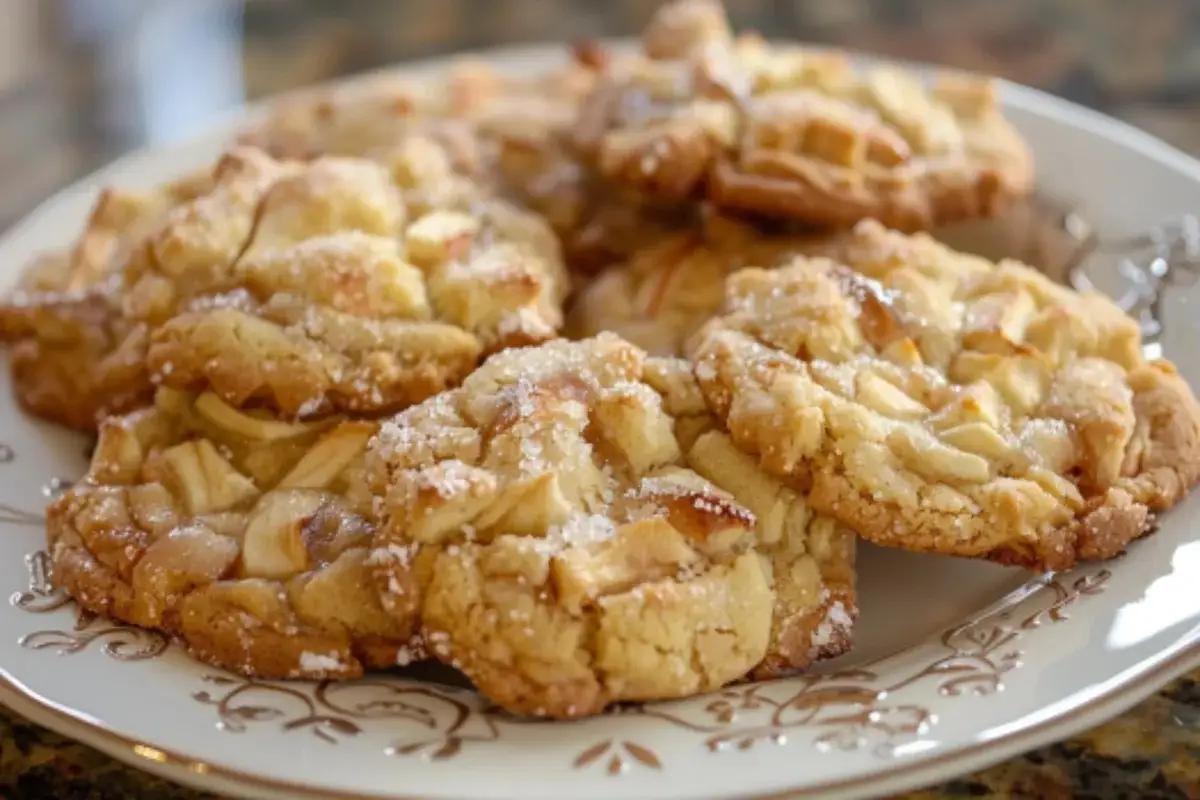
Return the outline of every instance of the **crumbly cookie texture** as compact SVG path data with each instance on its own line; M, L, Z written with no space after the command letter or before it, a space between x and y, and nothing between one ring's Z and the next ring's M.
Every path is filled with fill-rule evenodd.
M342 410L376 413L402 408L453 385L473 369L482 353L552 338L560 324L565 278L554 236L541 220L500 200L469 193L426 207L425 186L441 187L454 178L443 151L426 139L408 139L393 156L392 171L373 161L327 157L304 164L276 162L253 150L233 155L217 184L216 209L188 208L151 245L154 256L145 267L131 265L128 297L131 313L157 324L147 356L150 369L166 385L190 390L208 386L234 405L261 399L289 416L310 416Z
M940 74L928 86L917 75L896 67L861 68L846 55L768 44L756 36L733 36L720 5L706 0L679 0L665 5L643 34L642 57L616 62L583 108L574 136L579 149L606 179L668 203L703 197L721 208L827 225L847 225L871 217L897 228L923 229L954 220L990 216L1032 189L1032 160L1026 145L1001 114L993 81L962 75Z
M560 127L567 124L580 100L592 89L603 52L593 49L590 58L582 52L555 68L527 76L505 75L482 61L463 57L442 74L415 79L384 73L298 93L276 103L261 121L241 133L238 142L260 149L280 159L306 160L329 155L370 158L384 157L397 142L414 135L455 136L479 122L488 123L510 116L517 105L524 107L531 121L553 120ZM457 140L460 147L453 149L455 165L471 174L480 167L477 141Z
M429 652L464 671L490 699L517 713L568 719L595 714L614 702L682 697L717 688L749 673L768 653L773 601L769 561L755 553L755 513L688 466L661 396L645 382L645 353L615 336L604 335L581 343L560 341L494 355L458 388L408 410L384 425L368 453L367 476L384 521L377 542L381 587L405 613L420 618Z
M726 310L696 337L695 371L706 398L740 448L756 456L765 470L807 490L812 507L837 519L873 542L915 550L979 557L1039 569L1065 569L1078 560L1111 557L1151 529L1151 514L1179 502L1200 475L1200 406L1170 362L1143 360L1137 325L1104 296L1074 292L1015 261L996 264L949 250L924 235L907 236L864 222L845 245L841 261L801 258L778 271L747 269L729 278Z
M211 177L205 173L185 177L149 192L133 192L108 189L101 192L82 231L69 250L44 255L26 268L13 292L0 301L0 339L11 344L13 390L22 407L34 414L77 429L94 430L100 418L109 413L121 413L148 402L151 392L143 361L144 341L133 335L120 310L117 273L132 248L162 221L170 209L209 190Z
M341 678L359 676L365 668L393 665L408 648L413 631L384 609L372 576L370 549L375 531L369 494L361 480L363 455L376 423L332 419L300 424L232 408L210 392L197 396L160 388L154 406L104 421L88 475L49 506L48 534L56 582L89 611L178 636L200 660L245 674L267 678Z
M678 358L651 358L646 361L643 379L663 397L663 408L675 420L675 433L686 465L750 510L756 517L754 547L764 564L774 595L771 632L766 655L751 674L755 678L767 678L808 666L815 660L837 656L850 649L857 610L854 567L855 535L830 517L813 512L803 492L765 471L752 456L742 452L708 409L689 362Z
M565 332L573 338L586 338L607 330L618 334L652 354L659 356L681 356L688 338L722 307L725 276L749 265L769 268L786 261L793 255L832 252L837 242L831 235L767 232L732 217L706 216L701 223L675 231L634 252L625 262L608 267L582 287L570 306Z
M264 403L285 416L307 418L346 411L368 414L391 413L458 383L489 351L551 339L562 324L561 302L569 289L557 242L544 220L485 193L453 170L447 150L431 138L414 136L394 144L386 162L330 157L303 163L276 160L258 150L243 148L228 153L215 168L208 189L169 209L145 234L130 234L117 271L102 285L73 292L17 296L0 319L24 348L50 357L20 359L17 366L38 376L26 394L51 394L50 400L26 403L85 428L93 426L97 411L124 410L148 399L155 383L190 391L210 389L232 404Z
M689 218L691 210L661 208L606 184L580 163L569 140L581 104L614 56L596 44L580 43L562 65L526 77L503 75L484 63L464 58L439 79L414 82L389 75L371 77L297 96L276 105L262 122L243 133L240 140L282 158L305 159L335 155L387 160L397 140L417 135L434 139L450 153L450 163L455 172L544 217L559 238L568 265L585 275L622 257Z

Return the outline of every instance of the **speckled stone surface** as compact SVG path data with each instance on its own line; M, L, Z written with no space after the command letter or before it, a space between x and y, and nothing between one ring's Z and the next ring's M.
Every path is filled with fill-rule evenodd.
M728 0L735 22L764 32L990 72L1058 94L1134 123L1194 154L1200 154L1200 1L1188 0ZM240 11L231 0L212 0L224 9L231 30L245 30L239 50L246 97L250 98L410 58L514 42L559 39L580 35L626 35L636 31L657 5L657 0L436 0L248 0ZM1200 800L1200 674L1176 682L1109 724L998 766L905 796L925 800L989 797L998 798ZM62 45L46 70L0 100L0 229L51 192L139 143L99 99L95 43ZM213 797L167 784L5 712L0 712L0 800L64 798L155 800Z

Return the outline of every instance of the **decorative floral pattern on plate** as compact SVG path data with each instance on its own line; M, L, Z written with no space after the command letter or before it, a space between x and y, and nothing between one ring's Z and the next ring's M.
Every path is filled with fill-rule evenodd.
M893 758L897 747L937 725L937 716L928 706L896 699L901 690L929 681L939 696L988 695L1003 689L1003 675L1022 666L1022 639L1043 627L1069 620L1068 606L1102 591L1112 574L1107 568L1085 573L1034 579L985 614L946 630L938 637L943 656L907 674L885 669L882 661L847 670L731 687L695 702L627 705L609 714L655 720L689 733L708 752L747 751L761 743L787 744L792 737L807 738L818 750L869 751L879 758ZM388 742L381 753L439 761L452 760L466 748L498 743L511 727L541 724L515 718L464 689L387 675L352 681L272 682L209 672L201 680L212 688L192 691L192 700L214 708L217 728L238 735L252 726L272 725L280 732L306 731L324 743L335 745L366 733L374 739L412 728L414 737ZM107 656L123 661L152 659L167 650L168 640L159 633L107 622L77 608L74 630L36 630L20 639L23 647L69 655L98 642ZM571 767L582 770L601 764L606 775L619 776L633 766L662 770L666 764L651 746L609 738L588 745L573 758ZM48 556L43 550L28 555L29 588L13 595L12 603L26 612L43 613L61 608L72 601L48 583Z

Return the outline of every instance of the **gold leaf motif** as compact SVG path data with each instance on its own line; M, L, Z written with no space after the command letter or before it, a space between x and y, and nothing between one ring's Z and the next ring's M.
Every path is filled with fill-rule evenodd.
M81 631L42 630L25 635L19 639L19 645L34 650L51 650L60 655L76 653L97 642L102 643L101 648L105 655L120 661L139 661L154 658L164 652L168 644L167 638L156 632L121 626L111 626Z
M575 759L573 763L573 768L580 769L586 767L595 761L605 753L611 746L613 740L604 740L582 751Z
M622 745L627 753L643 765L657 770L662 768L662 763L654 752L645 747L629 741L624 741Z
M938 641L945 654L916 670L896 677L868 666L834 673L798 676L790 680L728 687L702 706L622 705L610 714L643 717L697 736L700 744L712 753L749 750L762 742L784 745L793 732L808 731L817 750L869 751L878 758L892 758L898 746L936 725L936 716L924 705L895 701L900 690L929 680L935 692L947 698L999 692L1004 674L1022 666L1019 640L1048 625L1069 621L1068 608L1084 597L1102 593L1112 575L1107 569L1070 577L1059 576L1031 583L994 611L943 631ZM220 729L237 734L253 726L276 725L280 731L306 730L321 741L334 745L359 735L377 720L390 730L397 722L411 724L426 733L421 739L393 743L384 752L396 756L419 756L434 762L454 760L467 748L499 741L507 728L531 724L455 687L384 677L342 682L271 684L228 674L208 674L202 679L216 689L193 692L194 701L214 707ZM101 620L77 607L74 630L37 630L20 638L22 647L72 654L99 642L104 654L128 662L156 657L169 643L163 634ZM605 739L583 749L570 763L576 771L600 765L604 775L621 776L632 765L663 771L663 759L650 747L628 740ZM15 608L42 614L69 605L70 599L53 585L49 555L40 550L27 556L28 588L11 596Z

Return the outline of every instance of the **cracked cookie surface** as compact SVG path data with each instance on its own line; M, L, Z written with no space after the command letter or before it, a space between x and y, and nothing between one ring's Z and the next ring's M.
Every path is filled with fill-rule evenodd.
M457 383L490 351L552 338L561 324L561 304L568 287L556 240L542 219L485 193L453 171L447 151L431 138L411 137L394 145L387 163L331 156L304 163L277 160L247 147L227 154L215 168L209 189L170 209L148 233L136 239L107 284L71 301L69 309L86 320L71 330L67 375L96 389L86 402L107 410L134 405L126 397L147 400L155 383L197 392L208 387L233 404L265 403L286 416L305 418L344 411L377 414L395 411ZM24 318L38 322L59 309L58 296L42 295L21 306ZM39 348L65 335L63 324L26 327ZM95 414L75 413L80 428Z
M363 455L376 423L328 419L315 423L287 422L264 413L236 410L209 392L197 396L162 388L151 407L104 421L88 474L49 506L47 528L55 579L84 609L179 637L197 659L254 677L319 679L356 677L367 668L392 666L409 645L412 629L386 611L375 588L369 552L376 530L362 476Z
M206 173L186 177L146 192L107 189L101 192L81 232L68 250L45 254L26 267L15 288L0 303L0 339L12 345L11 366L14 393L24 409L36 415L77 429L94 430L100 418L109 413L120 413L149 401L151 391L142 358L145 343L133 334L120 309L119 270L133 247L163 221L169 210L209 190L211 180Z
M741 449L754 454L765 469L807 488L813 508L833 516L871 541L908 549L986 558L1037 569L1064 569L1080 559L1110 558L1151 529L1151 514L1179 502L1200 475L1200 409L1191 391L1169 362L1144 360L1137 324L1102 295L1077 293L1014 261L996 264L950 250L924 235L906 236L866 222L857 227L839 261L803 258L778 271L746 270L730 277L725 311L697 336L696 373L708 401Z
M274 162L252 151L221 186L255 199L248 204L221 203L216 214L198 213L165 230L150 267L132 274L128 296L137 316L156 324L147 356L150 369L166 385L194 390L207 385L233 404L262 400L289 416L311 416L343 410L374 414L405 407L458 382L486 351L552 338L561 323L560 303L566 288L554 235L540 220L499 200L469 193L427 208L422 186L450 182L448 165L436 162L440 150L426 140L410 139L398 150L391 174L376 162L330 157L303 164ZM237 230L226 250L214 258L204 250L222 235L214 231Z
M750 510L756 518L754 546L769 576L774 598L770 638L764 659L750 675L759 680L806 667L817 660L836 656L850 650L857 613L854 534L831 517L814 513L803 492L765 471L753 458L739 449L708 408L688 361L675 358L647 359L643 379L662 396L664 410L674 418L675 430L685 464Z
M804 509L783 500L785 494L750 483L738 485L747 502L707 479L691 464L668 405L692 412L700 393L670 365L647 361L644 352L611 334L580 342L561 341L495 355L457 389L408 410L384 426L368 454L368 481L381 503L381 583L420 620L429 652L463 670L489 698L517 713L570 718L595 714L613 702L681 697L716 688L755 670L776 670L837 652L848 643L853 596L823 582L814 560L827 556L852 570L851 540L830 531L806 531ZM760 523L769 525L767 548L792 535L792 574L773 578L774 558L757 550ZM792 615L773 624L777 584L786 584ZM703 463L718 473L728 453L717 447ZM786 651L777 647L783 627L791 632Z
M734 36L718 2L679 0L663 7L642 36L642 56L615 63L582 109L575 137L578 147L601 174L611 181L667 203L704 198L720 208L837 227L873 217L897 228L926 229L949 221L991 216L1032 189L1032 161L1026 145L1002 115L992 81L964 75L940 73L928 85L914 73L898 67L860 65L844 54L771 44L755 36Z
M598 180L577 158L569 138L582 102L593 89L599 73L615 57L596 43L579 43L563 63L524 77L505 74L484 63L464 58L435 79L419 82L390 75L360 79L328 89L305 93L276 104L261 123L243 133L240 140L280 157L304 159L336 155L386 160L397 139L418 135L433 138L449 151L454 171L543 216L559 237L566 261L575 270L587 275L689 219L691 210L660 208Z

